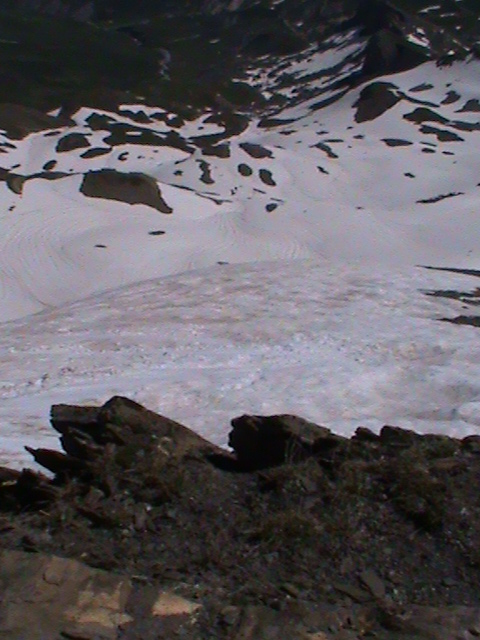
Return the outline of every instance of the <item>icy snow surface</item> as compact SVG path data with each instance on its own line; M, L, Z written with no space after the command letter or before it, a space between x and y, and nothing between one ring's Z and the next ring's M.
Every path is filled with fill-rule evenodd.
M1 182L0 241L0 398L0 463L24 464L23 444L57 446L48 424L49 407L54 402L101 403L114 394L124 394L192 427L218 443L226 444L230 418L242 413L292 412L347 433L361 424L377 428L386 423L457 435L480 432L480 329L440 321L469 313L465 301L429 295L434 290L471 292L478 285L478 277L421 268L417 265L480 269L480 226L478 217L480 120L478 110L478 61L439 68L430 62L412 71L379 79L396 103L365 121L359 115L358 101L365 87L357 87L321 109L317 100L332 97L324 69L355 65L355 50L345 41L321 61L316 53L292 60L282 77L301 78L309 91L282 111L273 125L255 121L232 135L206 115L194 121L176 122L174 113L127 104L114 114L96 112L97 125L91 123L92 110L81 109L71 127L32 134L20 142L2 135L2 166L27 179L23 184ZM154 177L173 214L163 214L150 207L84 196L79 190L85 172L104 168L141 172ZM86 148L58 151L59 141L69 133L83 134L100 155L84 156ZM251 72L250 83L258 79L265 91L280 91L276 76ZM203 146L207 137L229 149L227 154L212 153ZM54 161L58 179L45 179L45 165ZM143 112L142 124L133 117Z
M1 444L4 459L21 461L21 444L27 439L47 446L57 446L46 424L50 405L57 402L102 403L114 394L123 394L192 427L216 442L225 445L230 419L241 412L267 413L278 412L297 413L344 433L361 424L376 428L386 423L458 435L477 432L480 426L480 345L476 328L441 322L441 317L457 315L463 303L427 295L432 290L472 288L477 278L413 268L391 272L362 267L335 266L319 260L242 265L226 265L139 284L4 325L1 340L3 358L0 364L2 400L0 418L4 427Z

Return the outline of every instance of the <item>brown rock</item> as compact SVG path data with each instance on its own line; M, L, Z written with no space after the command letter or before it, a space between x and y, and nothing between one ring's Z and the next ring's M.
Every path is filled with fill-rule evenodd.
M83 134L79 133L71 133L59 138L56 147L56 152L66 152L82 148L86 148L91 147L87 137Z
M188 600L172 592L163 592L159 594L152 607L152 615L160 617L179 616L192 616L202 607L199 603Z
M96 446L110 443L120 446L135 443L140 446L154 443L161 449L163 454L177 455L195 451L210 454L224 455L228 458L228 453L212 444L185 426L158 414L127 398L115 395L101 407L60 405L53 405L51 411L51 422L53 427L62 434L61 442L67 452L79 458L94 458L102 451Z
M402 447L405 446L410 446L414 441L420 437L420 436L413 431L389 425L382 426L380 433L380 439L383 444L393 445Z
M157 181L151 177L141 173L122 173L115 170L106 169L98 171L91 171L85 174L80 190L86 196L120 201L129 204L143 204L154 208L163 213L172 213L173 211L162 197Z
M233 428L229 435L229 444L234 450L241 467L249 470L266 468L282 464L289 461L301 460L312 453L314 443L331 436L330 430L299 417L291 415L281 415L265 416L243 415L232 420L231 423Z
M71 475L75 475L82 471L85 467L85 463L81 460L72 456L56 451L42 448L34 449L28 446L24 447L33 457L36 462L53 473L57 474L66 473Z
M97 420L100 412L100 407L88 406L80 406L61 404L52 405L50 413L50 421L54 429L62 434L66 433L69 429L74 428L93 435L99 429Z
M269 158L273 158L273 153L268 149L258 144L250 143L241 143L239 146L249 155L254 158L259 159Z
M120 429L126 441L132 440L127 434L128 430L136 437L140 438L145 437L148 442L152 438L164 452L168 442L169 455L183 455L195 453L228 455L225 451L211 443L185 426L161 415L147 409L136 402L120 396L115 396L103 405L98 416L98 422L102 425L108 425L109 429L113 425Z
M0 603L0 640L42 640L63 637L103 640L116 640L119 626L132 621L125 609L131 589L130 580L88 567L76 561L50 556L13 551L2 551L0 555L0 589L2 596Z

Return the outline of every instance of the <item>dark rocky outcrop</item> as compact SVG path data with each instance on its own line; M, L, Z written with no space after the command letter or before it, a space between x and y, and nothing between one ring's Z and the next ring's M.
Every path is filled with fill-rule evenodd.
M252 143L241 143L239 146L249 155L253 158L260 159L269 158L273 158L273 154L271 150L267 149L261 145Z
M428 50L424 50L413 46L402 34L390 29L381 29L370 37L365 52L365 58L362 70L363 75L368 76L376 76L385 74L401 72L419 65L429 60L430 58Z
M105 495L111 497L114 490L121 490L120 485L138 499L155 499L155 474L165 472L172 461L177 467L181 459L189 456L219 461L224 467L232 463L231 455L210 443L189 429L174 421L154 413L126 398L114 397L101 407L81 407L66 405L53 405L51 412L51 425L61 434L60 441L64 452L26 447L36 462L55 475L53 483L43 474L24 469L21 473L0 468L0 476L5 478L0 488L0 504L9 507L17 502L21 509L26 506L40 506L58 498L58 486L70 482L74 477L81 484L99 488ZM131 486L127 476L122 475L129 467L152 479L149 486ZM161 479L157 498L166 489ZM107 501L102 508L102 513L106 513L111 506ZM95 514L89 511L92 518L96 518Z
M397 87L391 83L385 82L373 82L362 89L359 97L353 106L356 110L355 117L355 122L360 123L373 120L382 115L388 110L395 106L401 99L398 94Z
M1 73L0 98L46 110L60 107L66 115L85 105L112 110L118 105L131 103L135 96L142 96L146 103L160 105L174 112L209 109L216 113L268 108L262 115L269 117L272 106L259 89L239 80L252 65L264 66L266 57L277 65L289 64L287 56L298 53L304 54L314 47L321 51L330 46L332 37L341 34L367 46L356 56L361 72L355 64L340 82L350 87L368 77L405 70L430 59L448 61L478 51L478 31L475 12L457 2L445 11L420 12L428 5L394 0L301 0L231 0L143 0L135 6L130 2L102 0L4 0L0 14L0 29L6 36L0 43L0 56L5 63ZM425 47L412 42L411 34L426 33ZM12 55L11 48L22 41L26 63L21 56ZM48 40L49 46L40 48L38 44ZM302 80L297 87L302 92Z
M294 415L262 416L243 415L232 420L232 430L229 436L229 444L235 452L240 467L247 470L256 470L283 464L304 459L313 453L316 444L319 440L334 438L329 429L317 425Z
M62 152L66 152L82 148L86 148L91 147L87 137L83 134L79 133L71 133L59 138L56 147L56 151L60 153Z
M163 213L172 213L173 209L163 199L159 186L155 179L145 174L139 173L122 173L115 170L105 169L98 171L91 171L85 174L80 190L85 196L115 200L131 204L143 204L154 208Z
M349 439L295 415L241 416L232 420L231 453L213 445L184 426L123 397L115 397L100 407L53 405L50 423L59 434L62 451L28 448L35 460L49 470L48 476L37 471L0 469L0 638L12 640L58 638L166 640L178 636L193 640L282 640L286 637L304 640L358 640L363 637L396 640L455 640L480 634L478 584L480 577L480 507L476 482L480 471L480 438L472 435L462 440L438 435L423 435L386 424L378 434L360 426Z
M14 193L21 196L26 182L33 179L43 179L51 181L57 180L71 176L71 174L63 172L47 170L29 175L22 175L9 171L0 168L0 181L5 181L9 189Z
M10 138L17 140L22 139L31 133L67 126L72 124L71 119L61 116L52 116L30 107L19 104L14 104L4 103L0 105L0 128L5 130Z

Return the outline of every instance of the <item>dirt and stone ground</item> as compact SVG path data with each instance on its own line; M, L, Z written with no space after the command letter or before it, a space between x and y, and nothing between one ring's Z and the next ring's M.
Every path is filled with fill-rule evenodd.
M466 640L480 637L480 437L471 436L462 440L416 433L386 426L379 435L361 427L350 440L295 416L242 416L233 420L230 438L233 454L215 447L185 427L149 411L127 399L116 397L100 408L53 406L51 425L60 432L64 453L31 449L32 456L51 473L0 469L0 638L37 638L38 618L64 615L38 596L29 617L16 615L15 607L31 606L31 561L42 577L53 572L40 563L80 561L53 573L73 577L76 571L95 570L93 583L120 585L126 597L115 601L115 613L106 627L98 615L92 627L83 605L83 626L72 632L60 625L43 638L162 638L263 640L270 639L351 640L368 637L389 640ZM23 582L16 582L14 598L8 595L20 562ZM61 588L63 577L55 583L65 592L75 592L75 586ZM174 605L164 608L159 595Z

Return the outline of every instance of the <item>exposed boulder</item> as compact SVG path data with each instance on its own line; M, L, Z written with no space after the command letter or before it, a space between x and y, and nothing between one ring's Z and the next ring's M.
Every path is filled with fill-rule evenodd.
M40 640L61 638L74 638L106 640L116 640L119 626L132 621L132 617L126 613L126 606L132 587L130 579L88 567L76 561L57 557L13 551L1 551L0 556L0 588L2 595L0 606L0 640Z
M62 638L82 640L116 640L121 632L123 638L154 638L164 639L184 633L201 607L199 603L184 598L168 590L135 585L132 578L89 567L80 562L51 555L4 550L0 552L0 640L56 640ZM134 604L141 601L141 607Z
M270 158L274 158L273 154L271 150L266 148L259 144L251 143L245 142L247 143L240 143L240 147L249 155L253 158L259 159Z
M119 447L143 447L145 456L151 448L179 458L195 454L208 457L214 455L228 455L221 448L217 447L190 429L168 418L158 414L127 398L120 396L114 396L101 407L84 407L68 405L53 405L51 409L51 422L53 427L62 434L61 441L65 450L87 461L102 451L104 446L109 444Z
M179 489L177 472L182 460L188 457L211 462L226 468L234 466L235 462L229 453L214 445L183 425L157 414L126 398L115 396L101 407L86 407L63 405L53 405L51 411L52 426L60 433L63 452L40 448L25 447L37 463L55 475L53 481L44 474L25 469L21 473L0 468L0 509L40 508L46 504L55 502L61 493L60 487L65 486L75 479L75 491L81 499L76 506L77 510L93 523L111 527L134 520L137 516L131 497L141 504L148 502L161 502L171 499ZM95 494L87 495L89 486L95 488Z
M56 152L66 152L82 148L86 148L91 147L87 137L83 134L79 133L70 133L60 138L57 143L56 148Z
M333 437L329 429L317 425L297 416L289 415L259 416L249 415L243 415L232 420L231 423L233 428L229 436L229 444L235 452L241 469L261 469L282 464L288 461L300 460L312 454L315 443L319 438L328 438Z
M52 425L55 430L62 434L67 432L71 428L80 429L88 432L89 427L94 430L97 426L98 418L101 408L96 406L80 406L60 404L56 405L52 405L50 413L50 420Z
M158 414L127 398L120 396L114 396L100 408L97 421L104 431L116 427L115 431L117 435L122 431L122 439L126 442L139 438L158 443L163 442L165 447L169 442L169 449L178 456L196 452L208 455L212 453L222 453L223 451L187 427L162 415Z
M154 208L163 213L172 213L173 209L163 199L159 186L155 179L142 173L123 173L115 170L106 169L98 171L91 171L85 174L80 190L85 196L115 200L131 204L143 204Z
M18 195L22 195L24 185L28 178L24 176L10 172L6 175L5 181L10 190L14 193Z

